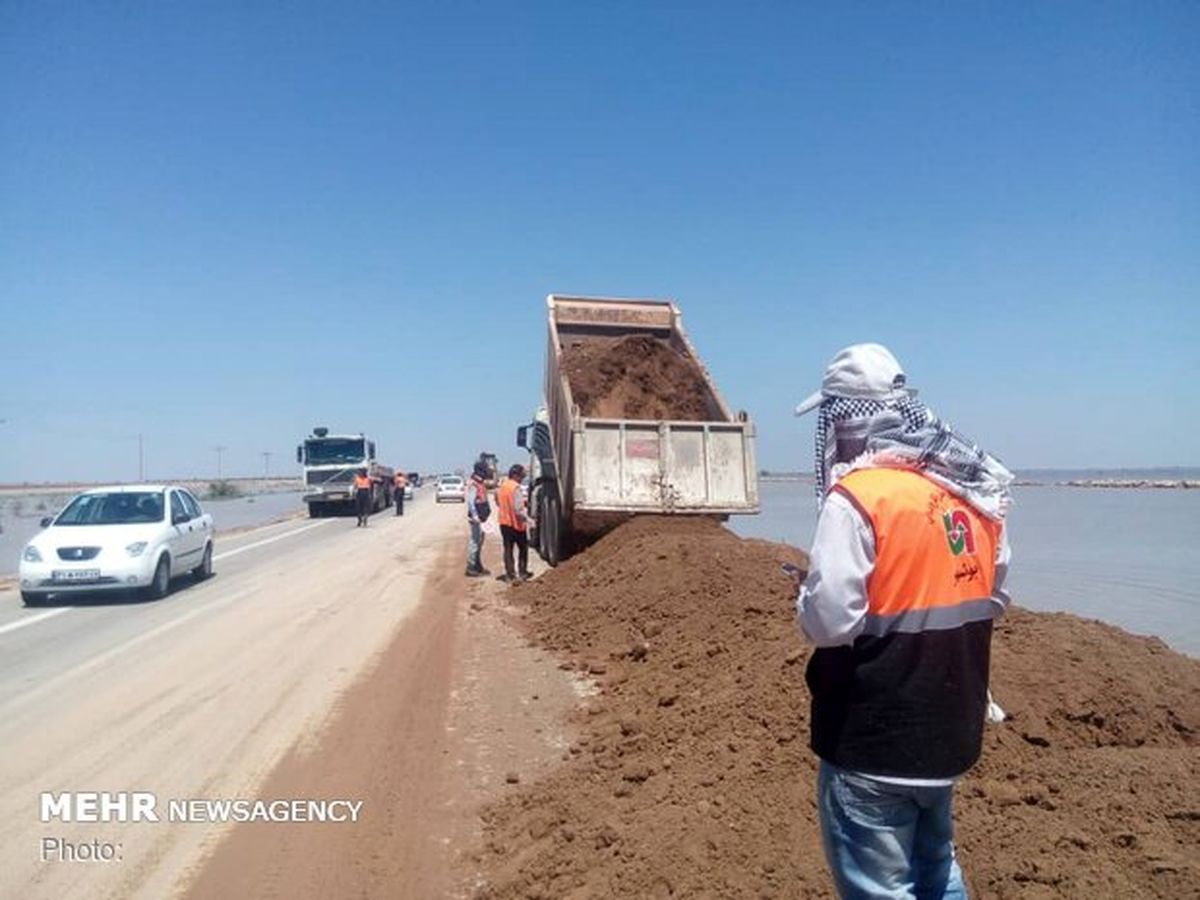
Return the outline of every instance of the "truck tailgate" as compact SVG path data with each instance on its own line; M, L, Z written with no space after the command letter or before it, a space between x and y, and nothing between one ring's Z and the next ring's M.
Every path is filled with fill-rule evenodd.
M746 514L759 512L754 427L750 422L667 422L623 420L578 419L573 435L575 465L574 500L576 510L649 513Z

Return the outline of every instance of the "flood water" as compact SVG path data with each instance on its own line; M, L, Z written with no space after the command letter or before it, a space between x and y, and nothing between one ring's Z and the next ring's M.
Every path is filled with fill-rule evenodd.
M1065 611L1115 624L1130 632L1157 635L1175 649L1200 658L1200 490L1109 489L1032 486L1014 488L1014 505L1009 517L1009 536L1014 550L1008 585L1016 603L1037 611ZM763 511L759 516L731 518L730 525L738 534L787 542L807 549L815 527L816 507L812 484L799 482L763 482L760 487Z

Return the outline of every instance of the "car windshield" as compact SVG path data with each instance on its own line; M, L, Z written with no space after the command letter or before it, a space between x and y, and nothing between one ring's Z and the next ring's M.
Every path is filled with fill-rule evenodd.
M89 493L80 495L73 499L54 521L54 526L114 525L121 524L155 523L164 519L164 500L162 492L114 492L110 493Z
M309 440L305 444L308 465L347 464L363 463L365 459L364 443L363 439L331 439Z
M450 487L458 487L463 484L463 480L460 478L443 478L440 482L441 486Z

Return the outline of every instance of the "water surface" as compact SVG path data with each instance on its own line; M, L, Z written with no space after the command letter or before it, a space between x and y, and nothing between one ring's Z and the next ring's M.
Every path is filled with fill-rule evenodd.
M1200 490L1111 489L1044 486L1014 488L1014 506L1009 518L1009 532L1014 554L1008 585L1015 601L1027 608L1046 611L1066 611L1112 623L1134 633L1158 635L1175 649L1200 657ZM816 507L811 483L765 482L760 485L763 511L758 517L732 517L730 526L741 535L781 541L808 548L815 527Z

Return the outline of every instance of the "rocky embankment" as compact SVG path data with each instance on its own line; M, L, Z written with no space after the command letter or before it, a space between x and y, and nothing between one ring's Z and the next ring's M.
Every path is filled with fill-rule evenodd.
M803 675L809 653L794 624L792 588L779 563L804 563L803 553L783 545L740 539L714 521L644 518L630 522L536 582L513 590L528 636L595 681L598 690L574 716L574 737L557 771L536 783L514 785L508 798L486 810L480 897L832 897L822 852L814 803L815 760L808 748L808 698ZM987 731L983 761L962 781L957 794L958 839L973 897L1194 897L1200 866L1200 662L1098 622L1015 609L997 625L992 688L1011 718Z

